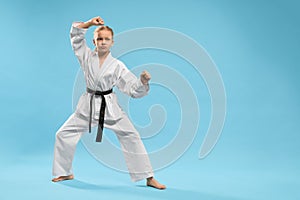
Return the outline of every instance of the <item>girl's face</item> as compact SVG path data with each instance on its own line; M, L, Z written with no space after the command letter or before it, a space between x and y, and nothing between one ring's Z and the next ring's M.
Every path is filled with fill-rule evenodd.
M93 41L97 49L98 53L103 54L109 52L111 47L113 44L113 38L111 32L108 30L101 30L94 34L94 39Z

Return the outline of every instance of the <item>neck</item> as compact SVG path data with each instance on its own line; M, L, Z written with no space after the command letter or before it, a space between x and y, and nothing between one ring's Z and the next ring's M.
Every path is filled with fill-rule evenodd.
M110 52L111 51L107 51L107 52L102 53L104 52L98 52L98 56L100 60L104 60L108 55Z
M110 51L103 53L102 52L98 52L99 62L99 67L102 67L102 65L104 62L104 61L108 55L109 55Z

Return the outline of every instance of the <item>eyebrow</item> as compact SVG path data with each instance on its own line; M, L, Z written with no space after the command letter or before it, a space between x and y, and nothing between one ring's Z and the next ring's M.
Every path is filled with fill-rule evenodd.
M96 40L100 40L104 38L107 39L112 39L108 37L99 37L97 38L96 39Z

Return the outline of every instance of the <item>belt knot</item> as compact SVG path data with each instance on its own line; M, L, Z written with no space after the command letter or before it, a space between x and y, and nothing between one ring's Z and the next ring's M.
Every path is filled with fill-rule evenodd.
M92 105L93 98L96 94L96 96L101 96L102 101L101 102L99 117L99 120L97 133L96 142L101 142L102 140L103 128L104 122L104 118L106 103L105 98L104 96L109 94L113 92L113 90L112 89L105 91L95 91L89 88L87 88L87 92L91 94L92 94L90 100L90 107L89 124L89 134L91 131L92 113L93 106Z

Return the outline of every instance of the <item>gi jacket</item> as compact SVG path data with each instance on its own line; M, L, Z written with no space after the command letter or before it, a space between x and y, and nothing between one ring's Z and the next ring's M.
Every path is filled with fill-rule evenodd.
M80 22L76 22L72 24L70 35L71 33L71 41L72 47L78 59L84 74L86 86L92 90L105 91L112 89L115 86L122 92L132 97L137 98L145 96L149 90L149 85L143 85L141 81L132 73L128 69L123 62L115 58L109 53L101 67L99 65L99 59L97 51L92 50L86 45L85 34L88 29L77 28L77 26ZM121 118L123 112L118 103L115 93L105 95L106 104L105 115L105 120L117 120ZM90 106L89 106L91 95L90 93L84 93L80 98L76 108L75 114L86 119L89 119ZM97 119L99 118L99 113L101 102L101 97L94 96L93 101L93 112L92 116Z

